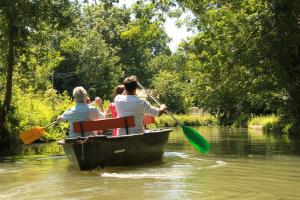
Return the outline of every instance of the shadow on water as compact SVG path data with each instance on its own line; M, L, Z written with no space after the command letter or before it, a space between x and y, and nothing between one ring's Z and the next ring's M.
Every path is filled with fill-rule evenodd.
M61 146L56 144L57 143L51 143L49 144L41 144L23 145L19 145L1 152L0 155L0 162L15 162L21 159L33 159L54 158L58 158L65 157L65 155Z

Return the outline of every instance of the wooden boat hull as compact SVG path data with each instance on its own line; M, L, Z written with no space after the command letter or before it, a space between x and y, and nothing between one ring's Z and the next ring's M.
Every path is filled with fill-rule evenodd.
M98 167L115 166L121 166L132 165L161 160L164 152L164 147L169 137L169 133L173 130L169 129L158 129L149 131L143 134L133 134L115 137L107 136L85 137L73 139L66 139L59 142L63 147L68 159L77 167L81 170L90 170Z

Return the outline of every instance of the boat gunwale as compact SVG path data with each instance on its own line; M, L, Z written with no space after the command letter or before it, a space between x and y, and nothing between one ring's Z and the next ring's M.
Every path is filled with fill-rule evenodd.
M81 143L88 143L105 141L110 140L114 141L115 140L124 139L126 138L144 136L150 134L154 134L168 132L172 132L172 129L168 128L160 128L156 129L148 129L143 133L132 134L116 136L106 135L89 136L83 137L80 136L76 138L69 138L63 139L59 141L58 142L59 145L69 144L76 143L76 144Z

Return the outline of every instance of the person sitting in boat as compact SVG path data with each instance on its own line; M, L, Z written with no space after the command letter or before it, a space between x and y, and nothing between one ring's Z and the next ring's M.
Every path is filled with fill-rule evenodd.
M123 82L125 89L125 94L123 95L117 95L114 100L118 116L118 117L133 116L135 117L135 127L130 128L128 129L130 134L140 133L144 133L144 127L143 122L144 114L150 115L153 116L159 116L163 114L166 110L168 108L164 105L161 105L161 107L157 108L153 106L147 101L138 97L136 94L137 88L137 80L135 76L131 76L131 77L126 78ZM124 128L118 128L117 135L125 135L126 133L126 129Z
M95 98L95 103L99 108L99 109L95 107L89 105L87 101L88 100L88 96L86 90L82 87L75 87L73 91L73 95L76 105L71 108L65 111L62 115L57 118L57 123L59 123L63 121L69 121L70 123L70 127L69 138L75 138L82 135L79 134L81 133L75 133L73 129L73 124L74 122L91 120L104 119L106 114L102 112L103 110L102 100L98 97ZM84 132L85 136L93 135L97 135L97 131L94 131L90 132Z
M115 118L117 117L117 113L116 109L115 104L114 102L111 102L108 107L108 110L106 112L106 117L112 116L110 117ZM118 95L124 94L123 93L125 89L124 90L124 85L118 85L115 90L113 94L113 98L114 98ZM113 134L111 135L116 136L117 134L117 129L115 129L117 128L113 129Z

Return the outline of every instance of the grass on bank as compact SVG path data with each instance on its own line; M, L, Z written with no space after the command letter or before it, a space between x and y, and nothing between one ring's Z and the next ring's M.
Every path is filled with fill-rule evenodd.
M209 114L204 114L206 115L174 115L174 116L178 121L183 123L184 125L191 126L202 126L213 125L217 125L218 123L217 119L213 116ZM176 125L176 123L174 119L168 115L163 115L161 116L156 118L156 123L158 127L171 127Z
M281 130L280 121L280 117L275 115L268 115L266 116L256 116L251 118L248 122L248 127L250 128L257 129L261 129L265 131L273 132L277 132Z

